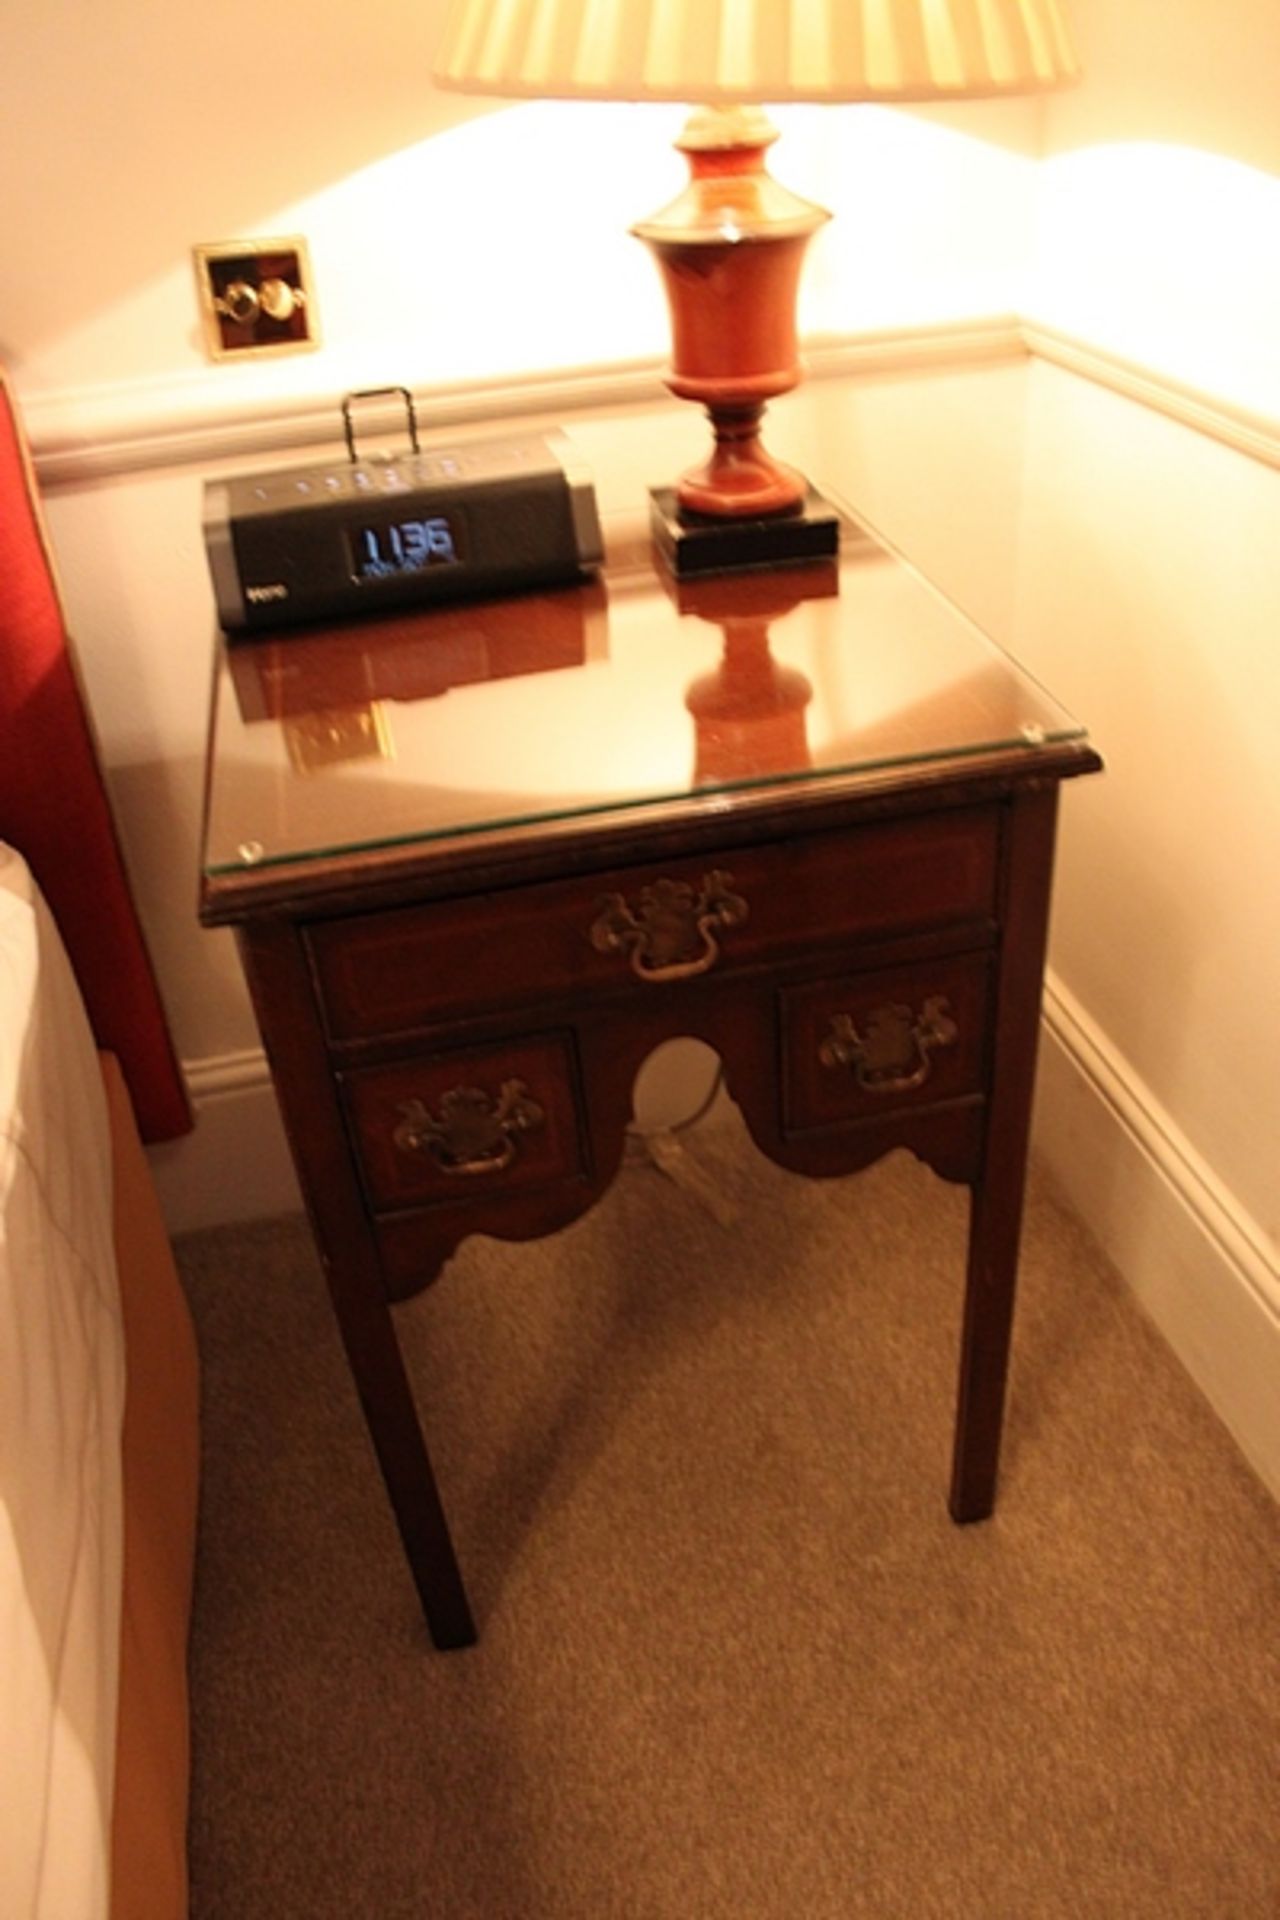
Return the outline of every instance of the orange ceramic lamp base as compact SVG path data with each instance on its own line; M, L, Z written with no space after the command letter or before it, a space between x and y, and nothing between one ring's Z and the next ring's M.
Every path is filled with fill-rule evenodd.
M758 109L731 108L696 111L677 144L690 161L691 179L682 194L659 214L631 230L652 249L662 272L672 322L672 363L666 382L673 392L705 406L716 436L709 459L680 478L676 491L681 511L716 519L744 519L794 512L806 498L807 484L802 475L775 461L760 441L760 423L767 401L793 388L800 380L795 301L808 239L830 215L778 185L764 167L764 152L777 133Z

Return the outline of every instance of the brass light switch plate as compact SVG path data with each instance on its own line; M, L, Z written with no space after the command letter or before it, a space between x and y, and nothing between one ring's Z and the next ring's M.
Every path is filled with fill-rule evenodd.
M296 236L282 239L257 239L196 246L194 256L207 348L213 359L312 349L320 343L310 263L306 240Z

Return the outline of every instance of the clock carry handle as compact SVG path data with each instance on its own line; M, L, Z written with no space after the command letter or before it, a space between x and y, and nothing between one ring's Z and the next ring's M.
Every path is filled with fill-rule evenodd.
M349 458L354 465L358 460L354 427L351 408L353 403L397 395L401 398L408 426L411 448L414 455L420 451L416 410L410 391L401 384L377 388L361 390L347 394L341 404L345 439Z

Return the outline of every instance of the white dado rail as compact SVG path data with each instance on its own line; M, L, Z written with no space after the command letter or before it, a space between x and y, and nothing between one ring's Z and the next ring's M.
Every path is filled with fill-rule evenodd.
M1031 318L1019 322L1019 331L1027 353L1094 382L1218 441L1237 452L1275 468L1280 468L1280 420L1236 405L1099 346Z
M24 419L38 478L47 490L169 467L280 454L334 441L336 400L332 391L258 389L231 400L216 376L203 371L185 378L22 395ZM1280 421L1239 407L1033 319L1006 314L847 335L810 337L803 347L807 382L945 370L981 363L1032 358L1045 360L1161 413L1254 459L1280 469ZM535 415L561 417L586 410L664 402L661 359L653 358L488 380L415 388L430 429L451 430Z

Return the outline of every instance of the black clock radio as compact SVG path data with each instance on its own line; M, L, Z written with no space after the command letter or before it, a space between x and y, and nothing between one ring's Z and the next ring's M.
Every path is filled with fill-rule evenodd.
M411 409L412 447L405 454L357 457L346 403L348 460L207 481L202 522L220 624L230 633L252 632L574 580L592 571L602 558L602 539L592 480L558 433L462 444L453 449L420 449Z

